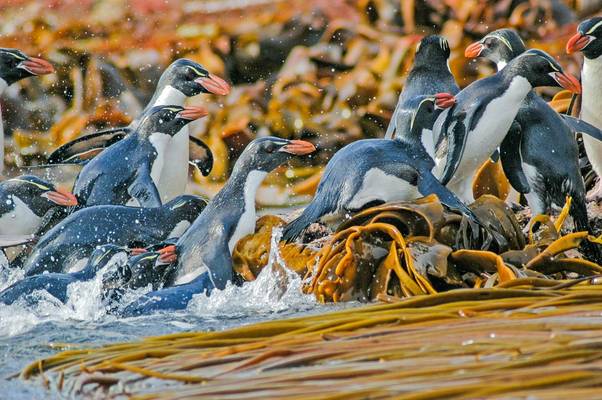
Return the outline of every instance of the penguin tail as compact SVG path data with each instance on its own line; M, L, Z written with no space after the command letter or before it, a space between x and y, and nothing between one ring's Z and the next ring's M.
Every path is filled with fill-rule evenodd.
M574 200L571 206L570 214L574 221L575 227L577 231L588 231L591 235L592 231L588 219L585 199L583 195L578 195L573 197ZM581 243L583 251L597 263L602 265L602 252L598 245L587 240Z
M293 241L298 238L305 229L314 222L318 221L322 217L323 213L317 208L315 199L308 206L301 215L286 225L283 230L282 241L289 243Z

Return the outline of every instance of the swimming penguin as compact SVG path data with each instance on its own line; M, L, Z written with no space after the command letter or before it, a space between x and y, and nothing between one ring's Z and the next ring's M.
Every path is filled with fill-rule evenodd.
M151 286L152 290L159 290L164 284L166 275L172 273L176 264L161 261L161 253L157 252L148 252L128 258L127 262L119 265L106 273L102 275L102 292L103 302L112 313L119 309L123 295L129 291Z
M68 191L56 187L51 183L45 181L35 176L23 175L4 181L0 183L0 236L8 236L31 235L36 232L45 214L54 207L68 207L77 206L78 202L76 197Z
M123 247L108 244L97 247L92 253L85 267L80 271L72 273L51 273L25 277L11 286L0 292L0 302L9 305L13 303L22 297L32 293L37 290L44 290L64 304L67 300L67 296L68 286L75 282L92 280L98 272L107 266L115 264L123 264L127 262L128 254L127 249Z
M418 43L412 68L408 74L402 91L385 135L385 139L392 139L397 135L401 135L407 132L408 121L415 110L410 107L410 103L416 96L431 95L438 93L448 93L455 95L460 90L449 68L450 47L448 42L444 37L437 35L431 35L425 37Z
M145 208L109 205L84 208L72 214L49 231L41 238L23 265L26 276L39 274L45 271L54 272L67 272L76 268L78 263L89 256L96 246L104 244L132 247L143 247L157 243L171 237L179 237L199 215L206 205L206 201L196 196L182 195L158 208Z
M573 200L571 212L578 230L590 231L585 201L585 186L580 172L578 145L575 138L575 123L567 124L572 118L566 120L532 90L525 98L508 133L501 146L501 158L505 174L515 189L525 195L533 215L551 212L552 206L562 207L566 200L566 195L570 195ZM499 70L510 61L526 51L525 45L516 31L512 29L500 29L486 35L483 39L467 47L465 54L468 58L483 57L495 62ZM588 131L598 131L596 127L590 126Z
M563 73L561 66L548 54L539 50L529 50L510 61L502 70L491 76L474 82L457 94L455 105L441 114L437 121L433 130L437 139L435 158L435 175L465 202L473 202L472 185L474 176L479 168L500 145L511 127L524 99L534 87L545 86L560 86L575 92L580 92L579 82L573 77Z
M239 239L254 232L256 219L255 204L256 192L267 173L294 157L306 155L315 151L314 145L308 142L299 140L289 140L273 137L262 137L254 140L246 148L236 162L231 175L226 184L212 200L194 223L176 243L177 259L177 266L173 275L166 283L166 288L147 294L126 308L123 315L136 315L162 309L180 309L185 307L194 294L201 293L214 288L223 289L229 281L233 280L231 253Z
M584 21L578 26L576 34L567 42L566 50L568 54L581 51L584 56L581 79L583 89L582 94L580 118L602 130L602 99L600 95L602 91L602 17L596 17ZM602 200L602 142L587 136L583 136L583 141L587 156L598 179L595 189L589 193L588 198L597 201Z
M128 127L107 130L84 136L62 146L53 152L47 161L52 164L63 163L81 163L91 154L95 154L115 143L135 131L138 124L152 107L167 105L183 106L187 97L191 97L203 93L210 93L220 95L227 95L230 90L229 84L219 77L210 73L201 65L188 59L177 59L163 73L158 83L154 94L141 116L131 123ZM158 189L163 201L168 201L175 197L184 193L188 179L188 159L206 176L211 170L213 160L209 148L200 140L189 136L188 126L183 126L166 144L165 162L158 179Z
M161 205L162 201L158 190L161 174L167 161L167 153L171 138L181 130L183 126L208 114L203 107L157 106L148 110L138 124L137 129L125 138L109 147L87 164L81 171L76 180L74 187L74 192L83 206L90 206L108 204L118 204L125 205L133 198L143 207L157 207Z
M4 92L7 87L16 82L25 78L53 73L55 68L47 61L39 58L29 57L18 49L0 48L0 95ZM1 111L0 109L0 174L2 174L4 166L4 134Z
M476 220L472 212L452 193L437 180L431 172L435 164L421 144L423 128L430 128L442 110L436 106L436 98L432 96L423 96L415 99L419 104L408 103L416 110L412 119L411 132L401 136L402 140L370 139L356 141L339 150L327 164L316 193L313 199L300 216L288 224L283 231L283 240L290 241L298 237L304 229L312 223L320 220L337 222L349 215L369 205L394 201L407 201L431 194L436 193L442 203L467 215L472 219Z

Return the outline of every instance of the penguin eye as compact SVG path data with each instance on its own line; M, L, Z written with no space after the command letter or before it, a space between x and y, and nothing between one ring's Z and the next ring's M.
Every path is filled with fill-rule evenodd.
M276 149L276 145L275 147L274 143L267 143L265 147L265 151L268 153L273 153Z

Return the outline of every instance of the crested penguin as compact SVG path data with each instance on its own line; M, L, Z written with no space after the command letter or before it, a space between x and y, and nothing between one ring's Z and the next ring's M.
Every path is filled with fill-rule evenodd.
M21 51L16 49L0 48L0 95L4 92L7 87L20 80L28 77L49 74L54 72L54 68L48 61L38 58L28 56ZM4 132L1 111L0 109L0 174L2 174L4 167Z
M581 79L583 89L582 94L580 118L602 130L602 100L600 94L602 90L602 17L595 17L584 21L579 24L576 34L567 42L566 49L568 54L581 51L584 56ZM587 156L598 179L595 189L587 195L589 199L600 201L602 197L602 142L593 138L583 135L583 141Z
M375 139L368 139L356 141L344 147L336 153L328 163L313 199L300 216L288 224L283 230L283 240L290 241L298 237L304 229L312 223L320 220L338 222L350 214L376 202L380 203L411 200L435 193L442 203L465 214L471 219L477 221L472 212L452 193L435 178L431 171L436 166L422 144L423 130L431 126L442 111L436 104L436 98L432 96L421 96L408 103L415 111L411 120L410 133L401 135L399 140Z
M125 138L109 147L91 161L80 171L74 186L74 193L84 207L105 204L126 204L133 198L143 207L159 207L162 201L158 188L161 176L168 159L167 154L170 140L185 126L192 121L207 115L207 111L203 107L156 106L149 109L137 125L137 129Z
M42 236L28 258L23 263L26 276L36 275L45 272L68 272L76 268L80 261L88 257L96 246L106 244L131 247L143 247L157 243L171 237L179 237L200 214L206 205L206 201L196 196L182 195L160 207L148 208L109 205L84 208L72 214Z
M243 237L254 232L256 219L255 202L256 192L264 178L268 173L293 157L308 155L315 151L315 145L301 140L290 140L273 137L262 137L254 140L248 145L236 162L229 180L185 233L176 243L177 263L173 276L166 281L164 289L149 293L127 307L122 315L136 315L162 309L184 309L194 294L210 291L215 288L222 289L234 278L232 267L231 254L238 241Z
M9 305L13 303L20 298L29 294L37 290L44 290L63 303L67 302L68 286L73 283L80 281L87 281L93 279L97 273L106 267L116 264L125 264L128 258L128 253L126 248L110 244L106 244L98 247L93 251L86 265L81 271L70 273L50 273L26 277L0 292L0 302Z
M575 125L572 118L564 118L550 107L550 105L532 90L525 98L508 133L501 146L501 158L505 174L514 188L525 195L533 215L548 213L553 206L562 207L566 200L566 196L570 195L573 200L571 212L578 230L590 231L585 201L585 186L580 172L578 147L575 137ZM501 29L490 33L480 40L468 46L464 54L469 58L482 57L496 63L499 70L526 50L524 43L516 31L512 29ZM595 127L590 126L587 132L598 131Z
M142 114L127 127L106 130L81 137L60 147L51 154L48 160L49 164L72 163L84 163L86 158L119 141L136 130L138 124L152 107L167 105L183 106L187 97L191 97L203 93L208 93L220 95L227 95L231 89L228 83L219 77L210 73L201 65L188 59L177 59L163 73L158 83L154 94ZM166 144L165 162L160 174L157 185L162 201L167 201L185 192L188 178L188 163L190 158L193 165L199 168L200 172L206 176L211 170L213 160L209 148L200 140L189 136L188 126L183 126Z
M45 214L55 207L72 207L78 204L77 198L70 192L56 187L51 183L45 181L35 176L27 175L22 175L0 183L0 236L9 236L30 235L34 234L40 225Z
M406 128L409 120L415 110L411 108L412 99L418 96L431 95L438 93L449 93L453 95L457 94L460 90L449 67L450 47L448 42L444 37L437 35L430 35L421 39L416 48L413 66L408 74L398 101L385 135L385 139L390 139L408 132Z
M511 127L524 99L534 87L545 86L560 86L575 92L580 92L580 84L575 78L564 73L560 65L548 54L539 50L529 50L510 61L503 69L491 76L474 82L457 94L455 105L441 114L435 124L433 131L436 138L435 166L435 175L465 202L473 202L472 185L474 176L478 169L500 145Z

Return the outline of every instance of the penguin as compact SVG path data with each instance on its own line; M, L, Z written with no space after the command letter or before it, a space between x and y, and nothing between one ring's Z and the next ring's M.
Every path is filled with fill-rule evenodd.
M83 206L89 206L109 204L124 205L134 198L142 207L158 207L163 203L158 190L161 175L167 161L167 154L171 138L190 122L208 114L203 107L157 106L148 110L138 124L136 131L111 146L89 162L80 172L76 180L73 191Z
M92 253L85 267L80 271L72 273L51 273L25 277L11 286L0 292L0 303L10 305L22 297L32 293L37 290L44 290L64 304L67 300L68 286L74 282L83 281L88 281L94 278L98 272L109 266L116 264L124 264L128 258L128 251L124 247L107 244L97 247Z
M78 205L77 198L70 192L56 187L52 184L32 175L24 175L0 182L0 236L10 237L34 234L40 225L42 219L47 212L56 207L73 207Z
M581 74L581 79L583 90L582 94L580 119L602 130L602 100L599 95L602 90L602 17L595 17L584 21L579 24L576 34L567 42L566 49L567 53L571 54L579 51L583 53L584 59ZM588 195L588 199L598 201L602 200L602 142L587 136L583 136L583 141L587 156L598 179L596 186Z
M571 214L579 231L590 231L585 200L585 186L580 172L578 143L575 138L576 127L587 123L574 122L572 117L564 118L550 107L550 105L532 90L525 98L508 133L501 146L501 159L505 174L514 188L525 195L533 215L549 213L553 206L562 207L568 194L573 198ZM499 69L503 69L506 64L526 51L524 43L516 31L512 29L500 29L486 35L483 39L466 47L465 55L470 58L483 57L495 63ZM601 133L597 128L590 125L588 129L578 129L582 131Z
M51 154L48 160L48 164L75 163L84 163L86 158L99 152L136 131L139 123L152 107L166 105L172 105L183 106L187 97L191 97L203 93L209 93L219 95L227 95L230 90L229 84L218 76L210 73L201 65L188 59L177 59L163 73L158 83L154 94L149 103L139 118L133 121L128 127L112 129L81 137L60 147ZM196 165L204 176L208 175L212 166L212 158L210 149L200 140L189 136L188 126L183 126L166 144L165 162L158 179L158 189L163 201L168 201L185 192L188 179L188 162L190 158L195 167Z
M20 50L7 48L0 48L0 95L5 91L7 87L18 81L29 77L49 74L55 71L52 65L47 61L40 58L30 57L25 54ZM4 132L2 120L1 109L0 110L0 174L3 174L4 164Z
M299 217L287 224L283 231L282 240L289 242L297 238L305 228L314 222L337 222L366 206L395 201L407 201L435 193L442 203L465 214L476 222L476 217L460 200L437 180L432 173L435 163L421 144L423 129L431 126L442 111L436 104L436 96L423 96L415 99L418 104L408 103L415 110L411 122L411 132L402 136L403 140L369 139L356 141L344 147L335 154L326 166L314 198Z
M164 289L149 293L128 306L123 312L124 316L137 315L158 310L171 310L185 308L194 294L206 292L215 288L224 289L227 283L233 281L233 275L231 254L237 242L243 237L254 232L256 219L255 202L256 192L267 173L296 156L304 156L315 152L315 145L301 140L290 140L273 137L260 137L249 143L235 164L231 175L226 184L212 200L193 224L176 243L177 262L172 276L166 280Z
M448 42L444 37L437 35L430 35L425 37L418 43L412 68L408 74L390 123L385 134L385 139L390 139L408 132L406 128L409 120L415 110L408 107L410 103L416 96L431 95L438 93L449 93L453 95L457 94L460 90L449 67L450 47Z
M489 77L474 82L457 94L455 105L441 114L435 124L433 131L436 138L435 167L435 176L466 203L473 202L472 185L474 176L478 169L500 145L506 136L525 98L535 86L560 86L575 92L580 92L580 84L575 78L564 73L560 65L548 54L539 50L528 50L512 60L501 70Z
M70 215L40 238L37 244L27 259L22 263L26 276L36 275L45 272L69 272L77 268L81 261L89 256L96 246L106 244L131 247L143 247L157 243L171 237L179 237L200 214L207 204L205 200L196 196L182 195L160 207L154 208L146 208L110 205L84 208Z
M150 286L151 290L157 290L162 288L166 275L172 273L175 265L176 264L162 261L161 253L155 251L151 252L146 252L129 258L127 262L112 269L102 276L102 300L108 310L114 313L118 313L123 295L128 291L140 289Z

